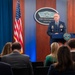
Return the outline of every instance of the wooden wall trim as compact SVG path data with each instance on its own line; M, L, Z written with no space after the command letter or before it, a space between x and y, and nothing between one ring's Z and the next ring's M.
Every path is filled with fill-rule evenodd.
M38 23L36 23L36 48L37 52L36 50L37 54L36 52L37 56L37 61L44 61L44 60L46 56L46 55L50 53L50 42L49 44L50 38L47 34L47 32L48 26L42 25ZM51 7L55 9L56 9L56 0L36 0L36 10L40 9L38 8L47 7Z
M68 29L68 33L75 33L75 0L68 0L67 7L67 12L68 10L67 15L67 19Z

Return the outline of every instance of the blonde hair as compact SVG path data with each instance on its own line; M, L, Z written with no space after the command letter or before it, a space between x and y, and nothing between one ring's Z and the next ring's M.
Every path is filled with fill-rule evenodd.
M12 42L7 42L4 46L2 51L1 56L8 54L12 52L11 47L12 46Z
M54 56L56 56L59 45L57 42L53 42L51 45L51 53L54 54L56 55Z

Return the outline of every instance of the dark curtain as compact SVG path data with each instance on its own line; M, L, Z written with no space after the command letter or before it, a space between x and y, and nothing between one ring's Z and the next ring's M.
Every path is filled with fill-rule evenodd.
M6 42L12 42L12 29L13 31L12 26L13 22L12 21L13 17L12 19L12 11L13 9L12 4L13 4L12 0L0 0L0 54L2 50L2 49Z

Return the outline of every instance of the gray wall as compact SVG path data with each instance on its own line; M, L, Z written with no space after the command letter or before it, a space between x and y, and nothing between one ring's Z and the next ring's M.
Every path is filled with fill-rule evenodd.
M59 12L60 16L60 20L64 22L65 22L66 28L67 26L67 0L56 0L56 10Z

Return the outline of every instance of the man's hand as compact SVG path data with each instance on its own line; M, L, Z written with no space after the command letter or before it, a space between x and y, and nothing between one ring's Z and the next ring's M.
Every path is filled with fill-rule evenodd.
M60 33L56 33L54 34L58 34Z

